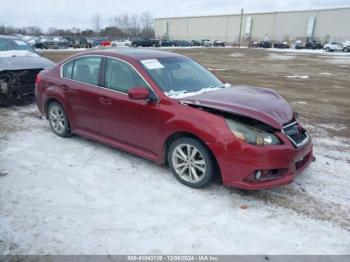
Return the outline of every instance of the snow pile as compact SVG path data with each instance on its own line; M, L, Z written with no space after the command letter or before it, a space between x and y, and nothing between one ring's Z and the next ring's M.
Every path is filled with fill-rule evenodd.
M297 78L302 79L309 79L309 76L307 75L288 75L290 76L285 76L286 78L295 79Z
M269 59L272 60L290 60L295 58L295 56L285 55L283 55L271 53L269 55Z

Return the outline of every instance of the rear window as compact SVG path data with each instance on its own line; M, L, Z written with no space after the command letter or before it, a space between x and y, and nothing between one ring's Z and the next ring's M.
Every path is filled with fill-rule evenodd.
M63 66L62 74L63 78L72 79L72 75L73 69L74 60L72 61L71 61L67 63Z

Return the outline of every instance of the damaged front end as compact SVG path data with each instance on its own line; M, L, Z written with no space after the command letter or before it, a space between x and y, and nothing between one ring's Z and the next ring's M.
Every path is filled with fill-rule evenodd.
M36 75L43 69L28 69L24 70L6 70L0 72L0 104L10 104L16 101L21 100L26 96L35 94L34 93Z

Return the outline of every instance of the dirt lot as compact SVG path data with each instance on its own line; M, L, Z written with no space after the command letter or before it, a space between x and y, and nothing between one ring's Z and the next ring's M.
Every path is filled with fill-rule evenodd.
M185 187L176 181L168 169L142 159L76 136L68 139L59 138L51 132L47 121L42 118L33 104L0 109L0 254L162 254L166 253L189 254L197 253L223 254L350 254L350 162L350 105L350 56L346 54L334 54L290 52L228 48L169 49L169 51L190 55L233 84L253 85L274 88L282 94L302 116L314 139L316 160L293 184L273 189L256 192L248 192L226 187L215 183L206 189L196 190ZM73 53L53 51L43 54L56 62Z

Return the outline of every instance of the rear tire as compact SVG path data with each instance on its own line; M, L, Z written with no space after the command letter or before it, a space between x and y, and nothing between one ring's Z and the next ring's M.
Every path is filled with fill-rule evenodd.
M69 121L67 115L62 106L62 105L57 102L51 102L48 107L48 117L51 128L53 132L57 135L61 137L69 137L71 134L70 126Z
M214 177L214 170L215 162L210 152L202 143L195 139L187 137L183 137L174 141L170 146L168 153L168 160L169 166L172 172L177 179L183 184L190 187L195 188L201 188L206 186L210 184Z

